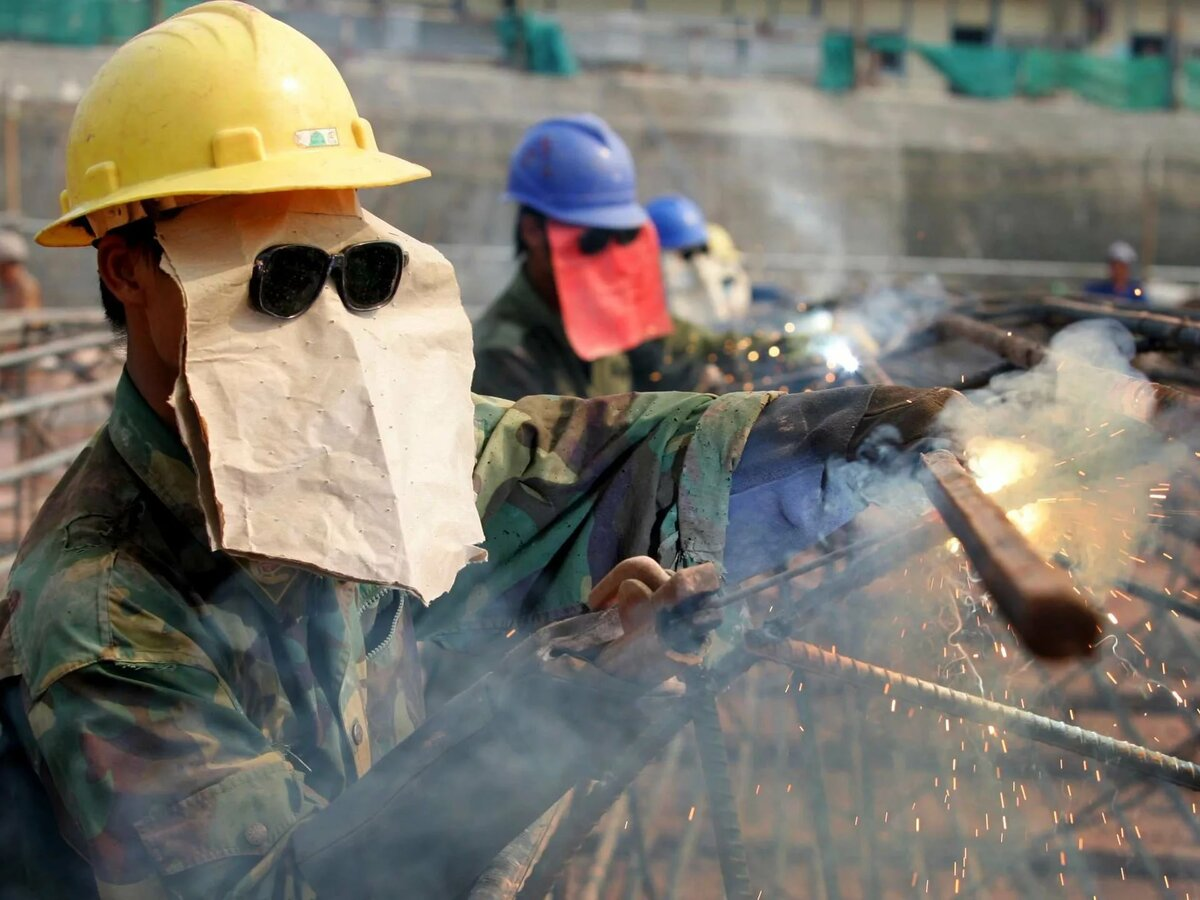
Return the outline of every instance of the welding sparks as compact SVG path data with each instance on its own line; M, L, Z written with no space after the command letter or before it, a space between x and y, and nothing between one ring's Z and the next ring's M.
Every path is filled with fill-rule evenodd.
M837 370L845 374L852 374L858 371L860 365L860 361L851 348L846 338L832 336L825 340L820 342L816 349L823 357L827 366L832 370Z
M1011 440L995 439L971 441L967 448L967 460L969 468L976 474L980 488L984 493L991 494L1033 474L1037 469L1040 461L1037 453L1024 445Z

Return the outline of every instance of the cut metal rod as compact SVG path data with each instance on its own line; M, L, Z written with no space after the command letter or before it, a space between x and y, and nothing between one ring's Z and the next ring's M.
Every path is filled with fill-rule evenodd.
M1149 777L1183 786L1193 790L1200 790L1200 765L1125 741L1118 740L1053 719L824 650L807 642L777 639L767 632L760 630L747 633L744 644L751 653L791 668L817 672L843 679L860 688L887 689L889 696L986 725L993 724L1025 737L1112 765L1132 770Z
M1058 659L1089 654L1103 633L1099 618L1076 593L1067 572L1051 566L1038 556L1000 506L982 491L975 480L952 453L942 450L922 455L921 481L930 499L962 546L996 603L1030 651L1044 658Z

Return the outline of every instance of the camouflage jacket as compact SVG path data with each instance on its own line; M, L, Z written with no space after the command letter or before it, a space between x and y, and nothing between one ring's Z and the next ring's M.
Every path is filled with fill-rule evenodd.
M23 753L49 794L62 835L89 862L103 897L299 897L313 894L298 874L288 839L299 823L316 814L409 734L423 717L422 679L412 622L415 602L403 591L346 582L275 564L240 560L208 549L192 468L183 446L125 377L118 388L112 416L50 496L19 551L0 610L0 696ZM771 395L710 396L657 394L591 401L534 396L516 405L478 398L476 487L490 561L464 571L456 587L420 617L429 636L448 641L480 621L502 629L529 611L579 602L597 577L628 555L648 552L670 565L721 559L731 475L751 426ZM56 893L48 882L38 896Z
M675 319L675 331L667 339L650 341L630 351L590 362L582 361L569 344L561 316L539 297L520 269L508 287L476 323L474 328L476 365L473 388L478 394L514 399L535 394L594 397L638 391L695 390L701 384L706 358L724 344L724 338Z

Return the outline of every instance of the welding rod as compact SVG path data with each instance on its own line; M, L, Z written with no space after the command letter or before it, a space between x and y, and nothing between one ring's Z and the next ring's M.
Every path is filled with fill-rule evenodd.
M983 724L995 724L1020 735L1109 764L1120 766L1150 777L1200 791L1200 768L1197 764L1138 745L1115 739L1053 719L824 650L810 643L776 638L766 631L747 632L744 640L748 650L755 655L787 666L841 678L859 688L886 688L889 696Z
M1067 573L1046 563L1034 551L1002 509L980 489L975 480L950 451L940 450L922 455L923 468L920 479L927 495L963 548L997 604L1030 652L1045 658L1066 658L1090 653L1103 632L1098 617L1077 594Z

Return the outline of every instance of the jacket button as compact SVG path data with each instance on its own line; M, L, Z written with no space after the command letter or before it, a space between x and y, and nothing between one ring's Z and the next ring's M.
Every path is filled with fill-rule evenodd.
M267 827L262 822L256 822L247 826L244 833L245 839L250 846L258 848L264 846L267 842L269 836Z
M361 745L365 736L365 730L360 720L355 720L351 729L351 736L355 745Z

